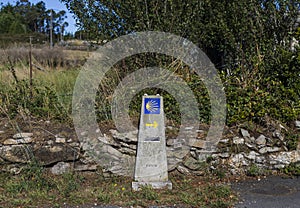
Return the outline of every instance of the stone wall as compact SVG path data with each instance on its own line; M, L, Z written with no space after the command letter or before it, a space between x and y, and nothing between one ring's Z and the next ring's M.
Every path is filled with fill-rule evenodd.
M115 130L110 130L110 134L108 134L88 142L84 141L80 142L73 138L68 138L57 136L47 140L36 140L34 133L19 133L2 141L0 145L0 162L2 170L19 173L26 164L35 161L44 166L51 169L54 174L60 174L66 171L72 170L81 171L92 171L97 169L116 174L133 176L134 163L137 145L137 131L121 133ZM223 167L228 173L235 174L243 174L249 170L253 165L261 170L279 170L292 163L300 162L300 144L295 150L288 150L288 138L285 138L286 133L292 130L279 124L269 126L261 131L252 131L242 128L227 129L217 148L214 152L207 152L204 146L205 142L205 130L197 130L199 137L189 146L179 145L173 138L167 138L167 147L168 167L169 171L176 170L184 174L202 174L203 170L204 164L211 169ZM294 135L300 134L300 122L296 120L295 124ZM186 130L192 131L194 130L186 126ZM175 127L166 127L167 130Z

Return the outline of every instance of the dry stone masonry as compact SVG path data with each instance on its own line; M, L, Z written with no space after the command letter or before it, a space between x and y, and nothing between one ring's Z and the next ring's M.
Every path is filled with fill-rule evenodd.
M288 150L288 140L285 136L288 129L282 125L274 126L267 131L259 132L253 132L244 127L225 135L220 141L215 152L210 152L205 149L204 143L206 130L204 129L197 130L199 137L188 148L182 144L178 144L171 136L166 135L166 148L168 167L168 171L172 171L176 170L184 174L203 174L203 164L206 163L212 169L223 166L232 174L245 174L253 165L262 170L278 170L286 167L292 163L300 163L300 142L294 150ZM115 160L108 166L102 167L101 162L91 159L86 152L91 151L88 145L96 146L92 144L81 144L74 138L68 138L60 136L55 136L51 139L45 140L36 140L36 135L29 132L19 133L12 136L1 141L0 148L0 162L2 170L19 173L23 166L33 161L37 161L46 167L50 168L53 174L60 174L71 170L80 171L93 171L97 169L101 169L105 172L121 175L125 175L133 177L134 169L134 164L137 148L138 132L134 131L120 134L117 130L111 129L109 135L108 133L94 141L103 144L100 148L96 150L99 155L103 154L108 160L113 156ZM300 135L300 120L294 123L296 134ZM5 135L5 130L0 129L0 135ZM165 128L174 130L175 127L167 127ZM124 166L123 161L129 161ZM187 131L192 130L187 127Z

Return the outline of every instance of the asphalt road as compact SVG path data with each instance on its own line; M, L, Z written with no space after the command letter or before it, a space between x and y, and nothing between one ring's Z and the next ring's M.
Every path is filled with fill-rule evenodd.
M300 177L289 178L285 178L278 176L267 176L269 177L259 180L250 180L237 183L232 185L233 190L237 191L240 196L240 203L236 204L235 208L300 208Z

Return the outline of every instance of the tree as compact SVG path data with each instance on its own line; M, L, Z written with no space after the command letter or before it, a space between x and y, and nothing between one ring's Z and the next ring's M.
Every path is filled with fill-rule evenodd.
M102 35L102 38L109 39L113 38L136 31L140 31L155 30L169 32L185 37L194 42L207 53L219 69L226 69L229 74L233 73L232 69L240 67L242 71L247 69L251 69L256 65L263 61L262 57L268 56L268 53L277 46L283 46L285 42L289 39L291 27L294 23L296 15L299 10L299 3L295 1L278 0L274 1L256 0L233 0L231 1L221 0L130 0L126 1L118 0L60 0L74 13L83 29L95 37Z
M14 15L10 13L5 13L7 14L2 14L0 17L0 33L9 33L9 30L11 23L12 25L15 20Z
M299 116L300 103L299 66L299 52L290 50L290 40L294 34L296 22L300 4L299 0L173 0L61 0L76 17L81 28L81 34L86 34L95 39L100 37L108 40L137 31L160 31L169 32L187 38L200 47L207 54L218 69L224 82L225 89L228 94L228 113L231 124L237 118L258 120L266 114L285 120ZM146 57L148 62L139 62L147 66L153 59ZM120 66L121 72L126 71L126 67ZM266 95L268 99L261 99ZM137 63L132 58L131 62Z
M15 5L7 4L2 6L0 10L0 34L7 33L25 33L29 32L38 33L45 33L49 32L49 22L51 18L50 15L50 10L46 10L45 2L41 1L35 4L31 3L27 0L18 0ZM57 12L53 11L52 21L53 21L54 30L57 34L62 33L62 29L68 26L66 22L64 21L66 17L66 12L62 10Z
M27 30L26 25L22 24L19 20L15 20L14 23L13 21L9 28L9 34L25 34Z

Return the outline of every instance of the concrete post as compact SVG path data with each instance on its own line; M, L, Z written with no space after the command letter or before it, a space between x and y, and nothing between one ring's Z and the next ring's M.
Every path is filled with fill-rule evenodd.
M163 103L163 99L160 95L152 96L144 95L142 103L141 112L139 131L138 138L138 144L135 168L134 179L135 180L132 184L133 190L139 190L143 186L151 186L158 189L161 188L166 188L172 189L172 183L168 179L168 173L166 148L165 127L164 118Z

